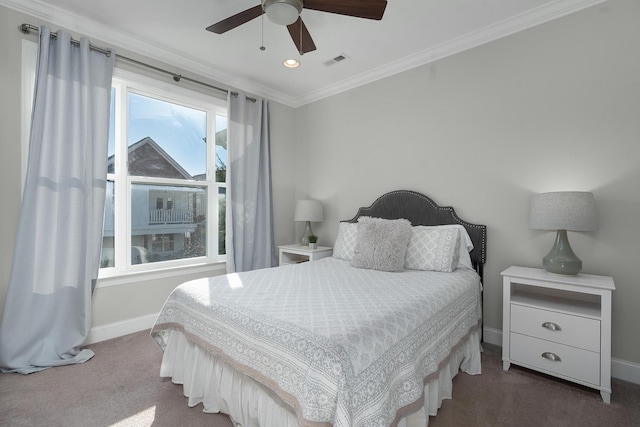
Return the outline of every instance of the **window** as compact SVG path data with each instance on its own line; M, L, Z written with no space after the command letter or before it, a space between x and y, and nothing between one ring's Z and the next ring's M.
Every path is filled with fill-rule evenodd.
M160 81L115 68L112 89L107 165L108 169L102 249L100 267L100 278L119 276L134 272L156 271L174 267L200 265L222 260L225 253L227 133L226 102L201 93L172 86ZM23 79L22 84L22 144L23 148L22 171L24 183L37 59L37 44L23 39L22 54Z
M225 253L226 173L226 102L180 88L168 88L150 79L116 69L113 82L108 158L108 181L100 277L105 277L135 272L221 261Z

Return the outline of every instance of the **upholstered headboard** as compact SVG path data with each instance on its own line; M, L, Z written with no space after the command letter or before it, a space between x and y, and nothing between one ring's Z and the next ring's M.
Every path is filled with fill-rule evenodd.
M406 190L397 190L382 195L368 207L361 207L353 218L342 222L356 222L360 216L368 216L389 219L405 218L415 225L425 225L430 226L448 224L459 224L465 227L475 247L469 254L474 267L481 277L483 276L483 266L486 261L486 226L470 223L459 218L452 207L440 207L430 198L418 192Z

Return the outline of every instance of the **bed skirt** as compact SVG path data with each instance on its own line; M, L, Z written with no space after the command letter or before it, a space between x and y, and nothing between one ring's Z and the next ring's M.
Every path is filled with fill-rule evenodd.
M162 361L160 377L171 377L173 383L182 385L190 407L203 403L204 413L227 413L236 427L298 427L297 419L293 409L276 396L274 392L251 378L239 372L231 365L192 342L181 331L170 330ZM443 400L452 398L452 380L460 370L473 375L481 373L481 359L480 332L477 330L469 335L466 340L456 347L450 356L441 366L440 371L429 378L424 387L424 404L421 409L401 419L398 423L398 427L427 427L430 416L435 416Z

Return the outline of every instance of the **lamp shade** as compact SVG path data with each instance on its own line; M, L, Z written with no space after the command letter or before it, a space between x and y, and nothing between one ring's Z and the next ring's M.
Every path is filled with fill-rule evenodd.
M318 201L314 200L298 200L296 206L294 217L294 221L302 221L319 222L323 221L323 208L322 204Z
M584 231L593 231L597 229L597 218L594 198L592 193L588 192L552 192L548 193L542 193L534 195L531 201L530 212L530 229L553 230Z

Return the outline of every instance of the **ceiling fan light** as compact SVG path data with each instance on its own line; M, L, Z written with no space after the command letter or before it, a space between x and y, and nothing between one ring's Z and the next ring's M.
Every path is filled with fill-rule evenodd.
M269 20L279 25L290 25L297 21L303 7L301 0L264 0L263 4L263 8Z

